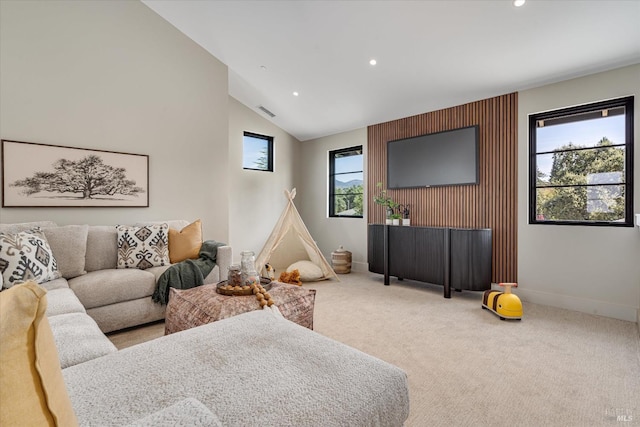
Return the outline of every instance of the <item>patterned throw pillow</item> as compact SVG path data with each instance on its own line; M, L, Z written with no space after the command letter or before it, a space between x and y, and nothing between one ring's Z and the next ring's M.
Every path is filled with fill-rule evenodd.
M3 279L3 287L7 288L31 280L42 283L61 277L57 266L57 262L43 232L39 227L14 234L6 233L0 233L0 269Z
M133 226L117 226L117 244L118 248L117 259L117 268L132 268L145 269L156 266L170 265L168 243L168 224L154 224L150 225L137 227Z

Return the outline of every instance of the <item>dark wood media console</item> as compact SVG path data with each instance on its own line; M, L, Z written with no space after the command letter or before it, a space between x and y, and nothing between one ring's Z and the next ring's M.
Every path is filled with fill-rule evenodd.
M384 284L389 285L389 276L443 285L445 298L451 298L451 289L481 291L491 289L492 265L492 229L468 229L406 226L390 226L379 224L368 224L368 255L369 271L384 275Z

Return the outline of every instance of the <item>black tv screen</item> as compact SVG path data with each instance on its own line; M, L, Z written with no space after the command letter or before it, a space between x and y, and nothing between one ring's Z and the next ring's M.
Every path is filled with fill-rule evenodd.
M455 185L478 184L479 180L478 161L478 125L463 128L392 141L387 142L387 187L391 189Z

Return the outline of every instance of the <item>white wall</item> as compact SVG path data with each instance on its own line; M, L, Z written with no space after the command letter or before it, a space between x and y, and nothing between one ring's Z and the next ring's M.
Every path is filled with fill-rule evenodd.
M519 142L518 171L518 294L528 301L637 322L640 303L640 231L637 227L631 228L571 226L528 225L528 114L635 94L635 106L634 135L635 143L634 212L640 212L640 73L640 64L520 92L518 98L518 138Z
M227 67L138 1L35 1L31 2L1 1L0 7L0 136L4 139L150 155L150 208L2 208L0 212L1 222L17 222L48 219L63 224L78 223L101 224L131 223L140 220L185 219L202 218L205 237L223 241L228 240L229 206L227 161L228 153L228 86Z
M296 186L296 167L299 157L300 142L284 131L233 98L229 96L229 153L228 162L230 197L229 201L230 237L229 241L234 249L234 259L239 262L241 250L253 250L257 256L269 236L285 206L287 201L284 194L285 189L290 190ZM247 170L242 169L243 135L244 131L274 137L274 172ZM299 206L299 200L297 196L294 202Z
M301 149L300 163L303 169L299 197L301 201L297 205L303 219L307 227L327 260L331 263L331 253L341 245L347 250L352 251L352 270L357 271L367 271L367 246L366 201L364 205L364 218L328 218L328 151L362 145L364 154L363 159L365 169L367 160L367 132L366 128L351 131L304 142ZM367 194L365 170L364 181L364 193Z

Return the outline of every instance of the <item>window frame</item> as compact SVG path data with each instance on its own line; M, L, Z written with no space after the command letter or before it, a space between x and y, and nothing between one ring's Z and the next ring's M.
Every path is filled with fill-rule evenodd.
M328 203L329 208L328 215L331 218L364 218L364 157L363 155L363 161L362 170L354 170L354 171L335 173L335 164L336 154L345 153L353 151L360 151L364 155L363 145L358 145L350 147L329 151L329 172L328 176L329 180ZM352 173L363 173L363 191L362 195L363 199L363 211L362 215L337 215L335 212L335 175L349 174Z
M621 227L633 227L634 187L634 128L633 124L634 118L634 96L619 98L537 113L529 115L529 183L528 187L529 191L529 224L560 225L596 226ZM537 218L537 189L542 187L537 187L537 155L542 154L537 152L537 121L556 119L578 114L583 114L600 110L625 107L625 144L620 143L613 146L625 146L625 161L624 182L625 194L624 221L598 221L576 220L541 220ZM585 184L584 187L594 186L598 184Z
M242 158L243 170L248 170L270 172L274 172L274 158L273 153L274 137L255 133L246 131L243 131L243 153ZM244 139L245 137L249 137L257 139L261 139L267 141L267 169L255 168L249 168L244 166L244 152L245 154Z

